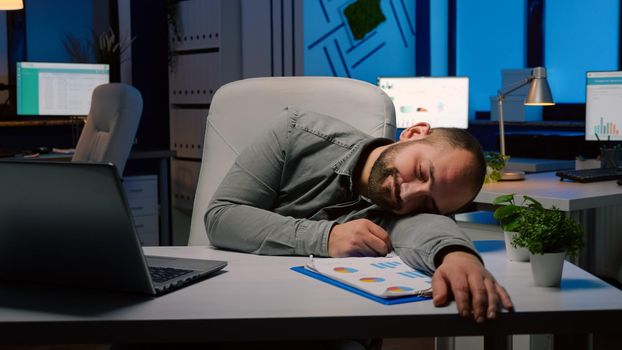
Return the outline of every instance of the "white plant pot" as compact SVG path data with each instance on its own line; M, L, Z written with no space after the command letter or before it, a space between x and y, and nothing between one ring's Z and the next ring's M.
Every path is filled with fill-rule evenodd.
M507 254L508 261L515 261L524 262L529 261L529 252L527 248L521 247L514 248L511 244L511 242L514 236L518 234L518 232L512 232L504 231L505 246Z
M565 252L558 253L530 254L531 268L535 285L545 287L556 287L560 285L564 260L565 256Z

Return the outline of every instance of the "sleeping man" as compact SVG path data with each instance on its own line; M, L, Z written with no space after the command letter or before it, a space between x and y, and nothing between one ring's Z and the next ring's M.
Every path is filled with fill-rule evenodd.
M436 306L442 306L455 299L459 314L465 317L471 316L478 322L495 318L501 308L512 309L512 302L506 291L485 268L471 241L448 215L457 211L469 203L481 189L486 168L480 144L464 130L449 128L432 128L426 123L418 123L404 130L397 142L382 138L374 138L343 122L328 116L288 107L276 124L240 154L214 195L205 216L205 224L211 243L217 247L259 254L276 255L310 255L332 257L361 256L383 256L393 250L410 266L432 275L433 301Z

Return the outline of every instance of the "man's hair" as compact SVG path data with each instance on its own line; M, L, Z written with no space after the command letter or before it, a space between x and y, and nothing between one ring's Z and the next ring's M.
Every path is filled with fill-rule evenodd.
M486 173L486 163L481 146L477 139L465 130L456 128L437 127L439 128L432 128L431 133L428 137L420 140L426 142L435 143L435 141L439 141L444 142L451 147L457 149L462 149L472 154L475 161L472 174L466 174L469 178L473 191L474 189L475 197L483 185Z

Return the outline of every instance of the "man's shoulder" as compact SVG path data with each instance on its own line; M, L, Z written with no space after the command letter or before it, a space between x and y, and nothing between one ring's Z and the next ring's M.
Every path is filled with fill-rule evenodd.
M311 133L324 138L332 140L342 140L345 142L357 142L363 139L371 138L370 136L364 133L355 127L336 117L309 110L305 110L294 106L290 106L287 113L290 123L290 127L301 132Z

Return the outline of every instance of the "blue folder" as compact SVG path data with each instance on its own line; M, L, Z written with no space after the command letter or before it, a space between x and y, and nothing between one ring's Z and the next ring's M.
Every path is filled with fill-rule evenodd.
M304 268L304 266L291 267L291 270L295 271L333 285L343 289L362 296L380 303L387 305L399 304L432 299L428 297L410 296L391 298L390 299L378 297L345 284ZM505 250L504 241L498 240L492 240L490 241L474 241L475 248L480 252L487 252L501 250Z
M309 270L304 268L304 266L297 266L290 269L316 279L330 284L372 300L382 304L389 305L399 304L419 301L432 299L428 297L412 296L407 296L391 298L382 298L371 294L325 276L315 272Z

